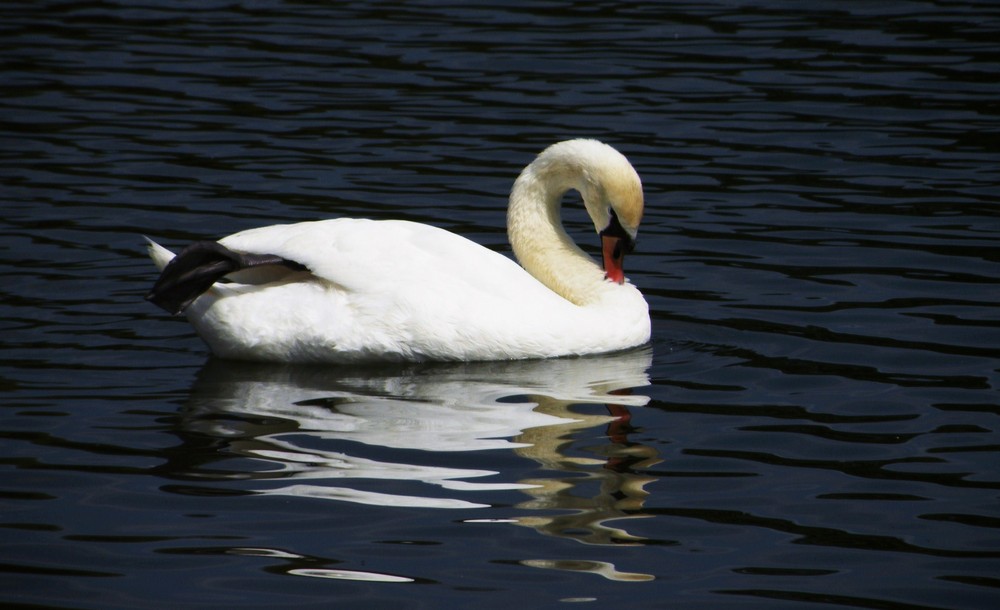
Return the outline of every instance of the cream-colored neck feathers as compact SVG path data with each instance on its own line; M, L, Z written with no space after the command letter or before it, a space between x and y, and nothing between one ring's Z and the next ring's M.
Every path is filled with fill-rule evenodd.
M533 276L559 295L578 305L586 305L597 300L603 291L619 287L606 279L602 267L576 245L565 232L560 217L561 198L568 190L577 190L582 195L585 205L598 233L609 225L613 205L625 229L634 236L643 208L641 184L633 168L622 155L609 146L593 140L570 140L553 145L541 153L521 174L515 182L511 192L508 211L508 237L518 261Z

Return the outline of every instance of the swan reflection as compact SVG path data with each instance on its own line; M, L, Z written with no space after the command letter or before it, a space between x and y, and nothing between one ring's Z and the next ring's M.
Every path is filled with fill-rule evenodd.
M629 544L642 540L606 522L638 517L647 494L643 487L653 479L635 472L659 461L654 449L628 441L630 408L646 405L649 398L633 391L649 384L650 349L641 349L613 355L557 360L369 367L311 367L210 361L200 373L185 415L185 431L211 440L232 457L253 459L234 472L197 466L192 476L250 480L255 493L307 497L382 506L456 508L488 507L498 492L522 514L508 521L551 535L571 538L590 544ZM499 472L497 464L509 464L511 456L533 460L529 469L521 462Z

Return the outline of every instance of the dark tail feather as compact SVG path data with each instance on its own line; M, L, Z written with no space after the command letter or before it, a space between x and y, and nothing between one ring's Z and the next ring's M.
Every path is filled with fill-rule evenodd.
M274 255L262 254L242 254L231 250L214 241L199 241L188 246L166 265L146 299L172 314L183 312L195 299L209 289L214 283L228 274L243 269L264 265L281 265L296 270L306 270L303 265Z

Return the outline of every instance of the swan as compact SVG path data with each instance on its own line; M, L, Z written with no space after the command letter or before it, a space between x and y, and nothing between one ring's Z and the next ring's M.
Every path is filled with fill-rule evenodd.
M343 218L262 227L239 232L217 241L196 241L176 255L147 237L149 255L162 272L146 299L172 314L183 313L216 356L226 359L284 362L475 361L545 358L616 351L646 343L650 336L649 308L641 292L624 277L623 256L632 249L643 210L642 182L628 160L611 146L594 140L576 139L553 144L540 153L514 181L507 214L508 238L520 266L509 258L444 229L410 221ZM569 189L578 191L602 243L602 267L570 240L560 221L561 198Z

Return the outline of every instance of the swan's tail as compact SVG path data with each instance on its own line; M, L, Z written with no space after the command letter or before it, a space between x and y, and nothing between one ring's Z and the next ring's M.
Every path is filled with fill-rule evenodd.
M214 283L231 273L246 269L270 265L278 265L297 271L305 271L305 267L299 263L268 254L252 254L235 252L214 241L201 241L192 243L176 255L147 238L150 255L162 272L146 299L170 313L175 314L183 312L194 300L211 288Z
M161 272L176 255L171 251L157 243L148 237L144 236L147 242L147 250L150 257Z

